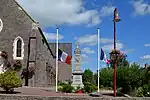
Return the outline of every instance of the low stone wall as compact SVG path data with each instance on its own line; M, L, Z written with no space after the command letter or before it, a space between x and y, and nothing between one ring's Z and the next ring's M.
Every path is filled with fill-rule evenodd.
M80 97L74 96L61 96L57 97L59 96L55 97L50 96L52 97L50 97L46 96L48 97L35 96L21 95L13 95L9 94L11 95L7 94L3 94L3 96L1 93L0 98L0 100L150 100L150 98L146 97L148 98L145 97L144 99L143 97L139 98L135 97L131 98L121 97L113 98L115 97L106 97L108 98L102 97L94 97L82 96L84 97L78 96Z

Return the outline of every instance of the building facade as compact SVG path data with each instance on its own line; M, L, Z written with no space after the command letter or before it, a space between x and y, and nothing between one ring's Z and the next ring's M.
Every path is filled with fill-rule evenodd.
M59 74L58 75L59 81L67 81L71 79L72 75L72 64L70 65L68 65L64 63L58 62L59 66L58 64L58 70L59 68L58 72ZM72 43L59 43L58 45L59 49L60 49L65 52L69 55L72 56ZM56 43L49 43L49 45L51 48L52 52L54 55L55 57L56 55Z
M32 19L17 2L18 1L12 0L1 0L0 5L0 30L0 51L6 51L8 54L8 59L12 65L16 60L20 60L23 66L23 68L33 68L35 69L35 73L31 79L29 79L29 83L28 86L35 87L45 87L54 86L55 84L55 61L54 56L48 43L40 27L39 28L39 23ZM61 66L62 62L58 62L60 63L59 65Z

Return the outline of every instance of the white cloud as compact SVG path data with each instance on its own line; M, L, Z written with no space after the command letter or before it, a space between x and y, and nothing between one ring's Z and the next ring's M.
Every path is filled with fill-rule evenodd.
M92 46L97 44L98 40L97 42L97 35L95 35L87 34L87 35L79 37L77 40L80 44L88 45ZM108 38L100 38L100 43L105 44L109 43L113 43L113 40Z
M142 57L139 57L143 60L150 60L150 55L146 55Z
M108 16L112 13L110 13L113 8L112 6L108 6L102 7L102 8L99 13L98 9L91 9L89 10L84 7L84 1L82 0L44 0L44 3L43 0L33 0L35 1L27 0L18 0L18 2L22 5L25 10L37 20L40 22L40 25L45 26L54 26L64 24L75 25L84 24L90 26L96 25L100 24L101 21L100 16Z
M108 16L112 15L115 8L114 6L103 6L101 10L100 11L101 15L99 16Z
M150 14L150 3L149 5L146 1L145 3L144 0L135 0L137 1L132 1L131 3L133 7L134 11L133 14L136 15L141 15Z
M49 33L43 32L45 36L47 39L48 40L56 40L57 38L56 37L56 33ZM65 37L63 35L59 34L58 37L59 40L63 39Z
M108 45L104 45L102 48L103 50L109 52L114 49L114 45L112 44L106 44ZM120 50L125 46L121 43L116 43L116 47L119 51Z
M150 44L146 44L143 46L147 47L150 47Z
M113 39L105 38L100 38L100 42L104 44L111 43L113 43Z
M95 53L95 51L90 49L91 48L85 47L87 48L83 48L82 51L84 53L91 54Z
M81 63L83 64L88 63L88 61L89 57L85 54L81 54Z
M96 45L97 43L97 35L84 35L86 36L79 37L77 41L81 44L90 45Z

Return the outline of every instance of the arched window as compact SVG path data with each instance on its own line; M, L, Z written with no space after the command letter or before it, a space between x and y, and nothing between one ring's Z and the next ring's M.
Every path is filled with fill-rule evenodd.
M17 44L16 56L19 57L21 57L21 47L22 43L20 39L18 39Z
M16 59L23 59L24 55L24 44L23 39L19 36L14 40L13 47L13 58Z

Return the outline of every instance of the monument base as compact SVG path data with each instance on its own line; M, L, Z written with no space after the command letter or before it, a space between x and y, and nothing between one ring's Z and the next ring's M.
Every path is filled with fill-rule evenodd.
M84 85L82 81L82 74L84 73L80 72L74 72L73 75L73 83L71 85L75 88L79 87L82 88L84 87Z

